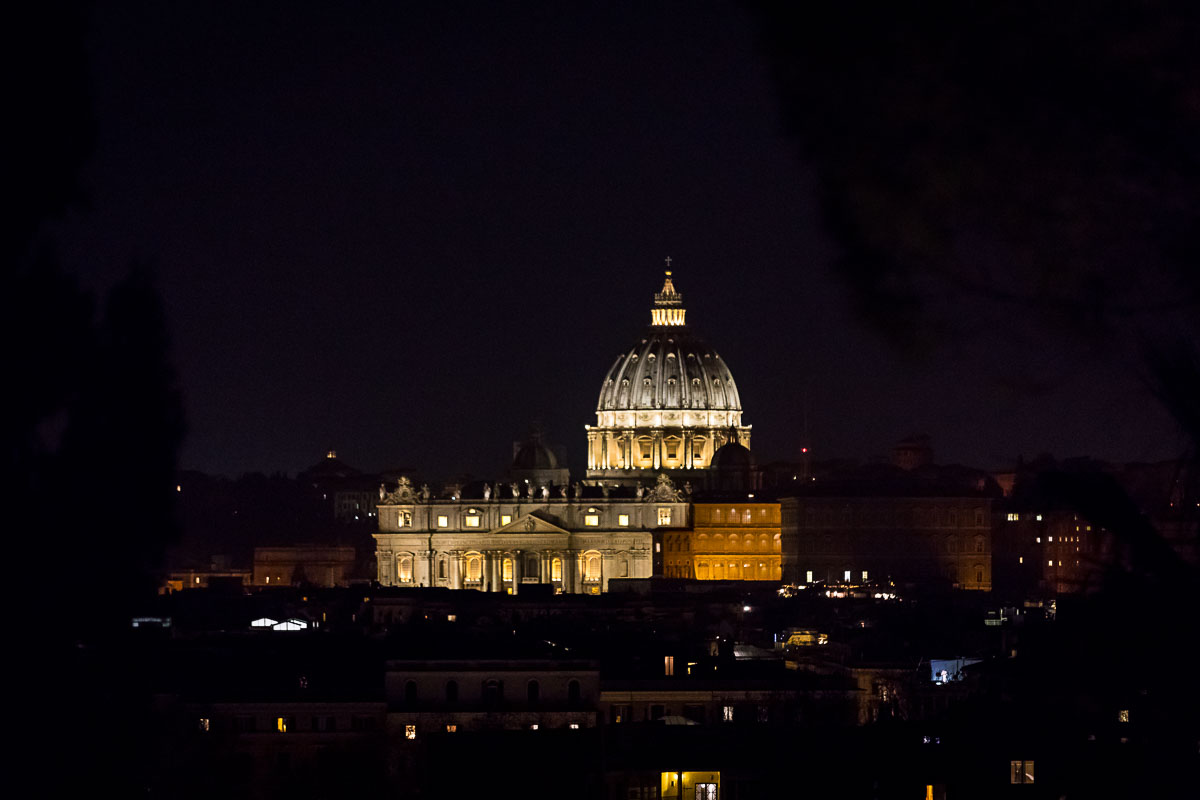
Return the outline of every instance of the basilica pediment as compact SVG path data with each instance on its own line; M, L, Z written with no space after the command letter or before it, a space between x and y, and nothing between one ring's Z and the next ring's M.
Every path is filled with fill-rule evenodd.
M526 514L519 517L508 524L493 530L492 534L520 534L524 535L553 534L568 535L569 531L555 525L533 514Z

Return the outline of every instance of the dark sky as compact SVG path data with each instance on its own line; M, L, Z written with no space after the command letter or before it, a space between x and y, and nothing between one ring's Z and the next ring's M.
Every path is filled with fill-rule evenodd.
M758 459L793 458L803 443L804 396L808 395L809 444L816 456L870 458L911 432L931 434L938 460L1002 469L1020 454L1090 455L1119 461L1177 456L1183 441L1128 366L1082 343L993 320L922 355L902 354L858 317L831 267L835 247L822 231L811 177L779 127L778 105L748 19L731 3L666 3L429 4L235 3L101 3L94 13L90 52L98 141L83 180L91 202L57 227L64 260L92 287L103 290L138 260L153 264L165 300L189 427L182 466L221 474L301 470L331 448L363 470L412 465L429 475L497 474L531 421L538 418L578 469L601 381L615 356L639 338L669 255L692 323L725 358L738 382Z

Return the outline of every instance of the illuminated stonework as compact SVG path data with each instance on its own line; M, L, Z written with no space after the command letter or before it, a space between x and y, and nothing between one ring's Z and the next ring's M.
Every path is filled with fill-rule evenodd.
M598 400L596 426L587 426L588 446L587 476L590 482L652 483L653 473L670 472L681 485L690 470L708 470L714 453L729 440L734 429L742 446L750 447L750 426L742 424L742 409L737 387L725 362L685 323L686 311L668 270L662 290L655 294L650 326L636 345L619 355L605 377Z

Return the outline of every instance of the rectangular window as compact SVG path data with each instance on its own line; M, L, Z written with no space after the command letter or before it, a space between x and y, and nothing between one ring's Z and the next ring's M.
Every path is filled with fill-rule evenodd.
M1025 761L1014 760L1010 762L1010 784L1033 784L1035 775L1034 770L1034 761L1031 760Z
M448 516L444 515L437 515L437 527L442 528L448 527Z
M500 517L500 523L502 526L510 524L512 521L512 516L507 514L502 514Z
M628 527L630 523L630 518L628 514L619 514L618 517L618 526L624 527Z
M657 514L658 518L658 526L666 526L671 524L671 508L658 508Z
M210 729L210 718L200 718L198 721L198 730L202 732L208 732Z
M610 712L612 723L615 724L627 723L630 719L631 709L630 705L613 705Z
M655 542L655 552L659 554L662 550L662 543L660 542Z
M664 676L674 676L674 656L664 656Z
M1019 513L1007 513L1007 521L1019 521Z
M863 569L862 574L862 581L867 583L868 579L868 571Z
M809 570L806 573L805 583L809 584L813 584L813 571Z
M457 730L457 724L446 724L446 733L455 733Z
M734 707L731 705L724 705L722 708L722 720L725 722L732 722L734 719Z
M465 526L468 528L479 528L481 519L480 516L474 515L469 515L465 517Z
M279 733L287 733L291 727L294 731L294 723L291 717L285 716L276 717L276 728Z
M845 570L844 573L844 581L848 583L851 579L851 570Z
M398 514L398 527L412 527L412 511L400 511Z
M596 514L587 514L584 518L584 522L585 526L591 527L595 527L599 525L599 516Z
M409 740L415 740L417 731L416 725L412 724L407 724L409 725L405 725L405 738Z

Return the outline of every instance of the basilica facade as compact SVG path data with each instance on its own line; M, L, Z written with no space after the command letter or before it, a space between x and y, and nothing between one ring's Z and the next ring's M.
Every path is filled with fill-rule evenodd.
M435 586L517 594L528 584L549 584L555 593L596 594L606 591L611 578L649 578L652 573L653 530L690 526L688 498L664 475L652 489L632 495L576 485L572 493L560 486L551 497L551 488L513 484L493 491L487 483L479 497L432 498L403 479L395 491L383 493L378 506L379 531L375 534L379 583L388 586Z

